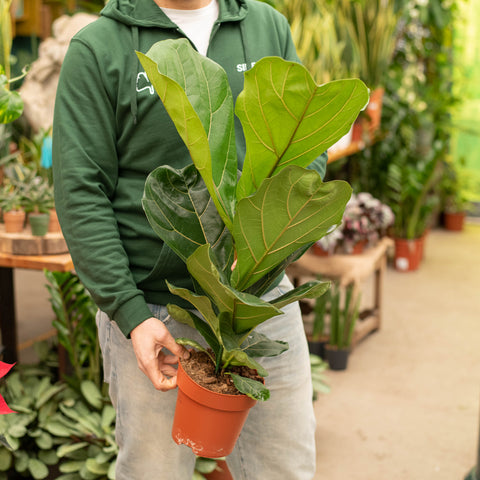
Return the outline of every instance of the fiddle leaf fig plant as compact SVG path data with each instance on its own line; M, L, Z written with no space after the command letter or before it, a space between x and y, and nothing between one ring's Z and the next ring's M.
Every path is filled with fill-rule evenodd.
M167 306L171 317L194 328L203 336L211 351L188 339L176 339L180 343L207 351L216 366L216 372L230 374L238 390L256 399L266 400L270 393L262 383L240 377L229 370L233 366L249 366L265 377L268 373L254 358L277 355L288 349L286 342L271 340L255 331L258 325L282 313L281 309L290 303L305 298L316 298L327 291L330 283L318 280L309 282L269 302L262 299L262 295L272 287L290 263L298 258L314 243L340 224L345 206L351 195L351 187L343 180L324 183L317 171L305 168L347 132L368 100L368 89L359 79L348 79L317 86L303 65L276 57L267 57L259 61L245 76L244 89L237 99L235 112L242 123L247 148L242 175L238 171L234 132L234 104L226 73L219 65L195 51L186 39L158 41L146 54L137 52L140 61L189 151L193 164L180 169L162 165L150 173L145 185L143 207L153 229L166 244L184 260L195 285L195 292L168 284L170 291L190 303L192 311L172 304Z

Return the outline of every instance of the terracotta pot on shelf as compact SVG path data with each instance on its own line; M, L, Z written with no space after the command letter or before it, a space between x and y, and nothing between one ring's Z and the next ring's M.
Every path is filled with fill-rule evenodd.
M394 238L395 248L395 267L397 271L405 272L418 270L423 256L423 250L424 238L423 236L419 238L410 240L408 239Z
M26 213L22 210L12 210L7 212L3 212L3 219L5 227L5 233L22 233L24 228Z
M50 216L49 219L48 232L51 233L56 233L61 232L61 228L59 223L57 214L55 209L51 209L49 212Z
M311 247L311 249L312 253L319 256L327 256L331 254L320 245L316 243Z
M444 224L446 229L450 231L463 231L465 216L466 216L465 212L454 212L450 213L445 211L444 216Z
M383 98L385 90L379 87L372 91L370 95L370 99L365 111L368 119L368 127L370 135L372 135L376 133L380 127L381 121Z
M232 395L213 392L199 385L188 376L179 361L177 379L178 393L172 431L172 438L178 444L184 444L190 447L195 455L210 458L217 458L226 456L232 452L251 408L255 405L256 401L245 395Z

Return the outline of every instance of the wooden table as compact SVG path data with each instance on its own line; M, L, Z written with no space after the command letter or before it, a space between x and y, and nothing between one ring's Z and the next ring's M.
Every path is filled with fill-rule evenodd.
M362 282L370 276L374 275L374 293L373 306L361 310L359 320L356 324L352 341L352 347L370 333L379 329L381 325L382 315L382 291L384 271L386 267L387 251L393 244L392 240L385 237L374 247L369 248L363 253L358 255L338 254L327 256L319 256L308 252L288 267L287 273L292 280L295 286L302 284L320 275L329 279L338 280L343 287L353 283L354 290L352 303L355 303L355 299L360 293Z
M15 308L15 297L13 275L13 268L19 268L41 270L45 269L53 271L60 271L64 272L73 270L73 263L69 254L49 255L37 255L31 256L13 255L0 252L0 328L1 340L3 344L3 361L10 363L18 361L18 347L17 330Z

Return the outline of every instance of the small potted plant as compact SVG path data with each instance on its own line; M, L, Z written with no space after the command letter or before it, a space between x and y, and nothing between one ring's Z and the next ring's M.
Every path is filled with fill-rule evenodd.
M50 217L49 212L53 207L54 203L53 196L53 188L45 178L37 175L33 172L28 182L22 184L21 192L23 197L23 202L27 213L32 235L37 236L43 236L47 234L48 230Z
M232 450L249 410L257 400L266 400L270 395L261 378L269 374L254 358L279 355L289 347L284 342L272 340L256 332L255 327L281 313L281 308L296 300L319 297L329 288L329 282L311 281L269 302L261 298L291 262L298 258L340 221L351 192L350 185L341 181L323 183L318 172L305 168L333 143L346 133L368 99L368 92L362 81L353 79L317 86L305 68L299 64L272 57L261 59L245 76L244 89L237 99L235 111L243 125L247 150L242 174L239 180L234 134L233 99L225 72L218 64L198 54L186 40L167 40L156 43L147 54L136 53L189 151L194 164L179 170L163 165L152 172L146 181L143 206L152 228L169 247L184 260L198 290L194 292L168 284L170 291L189 302L200 315L172 304L167 307L172 317L193 327L204 337L206 344L201 345L188 339L177 339L179 343L192 346L201 353L190 357L201 357L211 368L211 380L225 380L231 394L212 393L210 378L202 387L185 372L192 366L185 361L180 361L177 379L179 390L172 435L176 442L187 444L195 453L214 458L226 455ZM203 410L203 403L225 411L227 402L239 413L239 422L234 425ZM192 398L196 399L192 415L185 420L183 415ZM226 418L235 417L230 410Z
M454 165L452 161L444 165L444 174L442 177L440 189L443 201L444 219L444 225L447 230L454 231L463 231L465 216L468 211L473 209L474 202L480 201L480 179L474 172L466 170L465 167Z
M312 329L311 333L307 335L310 353L317 355L322 358L325 358L325 346L328 342L328 336L326 330L327 306L329 305L331 293L328 289L322 296L316 299L313 309L313 316Z
M346 287L344 293L337 283L332 283L331 292L329 305L330 327L329 343L325 347L325 357L329 365L331 370L346 370L348 363L348 359L355 326L357 320L359 315L360 299L360 295L355 299L353 298L354 286L351 284Z
M23 198L18 189L11 185L4 185L0 192L0 207L2 211L5 228L6 233L21 233L24 227L26 215L22 205Z

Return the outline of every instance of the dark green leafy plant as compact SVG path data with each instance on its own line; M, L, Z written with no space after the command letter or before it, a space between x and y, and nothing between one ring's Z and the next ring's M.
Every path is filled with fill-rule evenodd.
M115 412L109 401L92 382L85 380L80 385L81 393L74 391L65 382L55 380L54 370L48 365L56 362L44 357L38 365L17 366L16 371L8 376L8 381L0 385L0 392L16 413L0 417L0 435L4 436L11 448L4 445L0 445L0 480L10 479L15 471L22 478L41 480L47 478L56 478L57 480L114 479L115 460L118 449L114 439ZM49 347L45 350L50 357L53 353Z
M337 283L333 283L329 306L330 320L330 331L329 344L339 349L345 349L350 347L352 341L355 325L359 315L360 301L360 296L358 296L354 304L352 303L354 290L354 286L350 284L343 291Z
M219 65L194 51L187 40L167 40L154 45L146 55L138 53L141 62L190 152L193 164L179 171L164 165L151 173L146 183L143 205L152 228L172 250L183 259L198 288L195 293L169 284L170 291L189 301L203 317L174 305L167 306L172 317L197 329L212 349L217 372L229 373L239 391L258 399L268 399L268 390L259 382L249 381L229 372L230 366L245 365L255 369L264 377L267 373L253 357L281 354L287 347L283 342L276 342L254 332L256 326L281 313L281 307L303 298L316 298L328 289L329 283L314 280L268 303L259 298L282 273L288 264L298 258L333 226L339 223L352 189L344 182L323 183L318 173L304 168L346 133L368 99L368 91L360 80L342 80L318 87L306 69L299 64L272 57L262 59L245 76L244 88L237 100L235 110L243 125L247 149L241 177L237 184L237 166L233 122L233 101L226 74ZM191 345L189 339L179 341Z
M64 379L78 391L81 384L85 379L94 383L98 389L102 389L102 364L95 320L97 308L91 297L79 279L77 275L71 272L55 272L43 270L48 283L46 287L50 295L50 302L56 317L52 323L58 333L58 341L67 352L72 374Z

